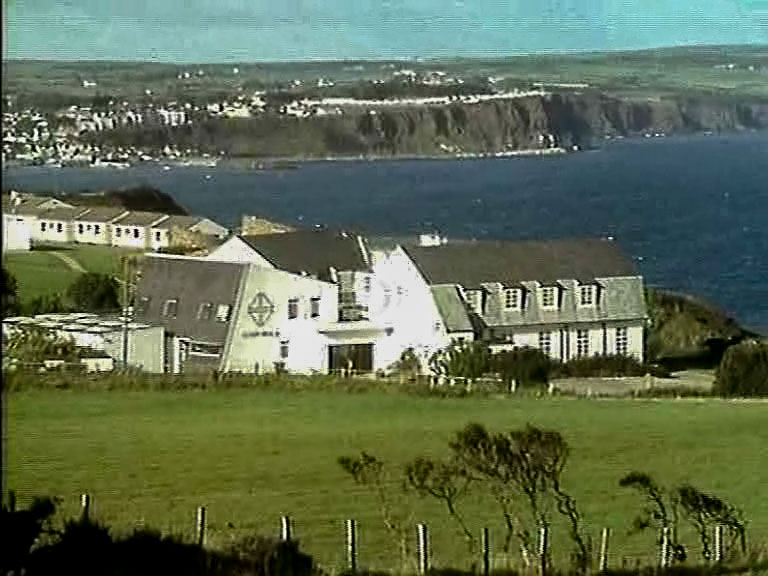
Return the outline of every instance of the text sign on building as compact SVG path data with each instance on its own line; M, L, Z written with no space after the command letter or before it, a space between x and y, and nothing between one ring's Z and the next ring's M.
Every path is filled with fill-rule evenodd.
M264 326L269 321L275 310L275 306L265 293L259 292L250 303L248 307L248 313L257 326Z

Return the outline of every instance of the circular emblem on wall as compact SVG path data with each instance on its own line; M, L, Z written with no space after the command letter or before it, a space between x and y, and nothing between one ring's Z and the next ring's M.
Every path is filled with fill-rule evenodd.
M248 307L248 313L256 325L260 327L264 326L272 316L275 310L275 306L265 293L259 292L250 303Z

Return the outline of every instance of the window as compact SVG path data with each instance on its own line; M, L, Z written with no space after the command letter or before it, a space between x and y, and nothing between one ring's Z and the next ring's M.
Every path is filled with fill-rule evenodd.
M122 230L120 227L116 227L115 231L116 233L116 237L120 238L122 234Z
M539 332L538 338L539 342L539 349L547 355L551 355L552 332L548 331Z
M365 276L363 280L363 287L365 292L370 292L371 290L371 277L369 276Z
M310 299L311 315L312 318L316 318L320 316L320 303L321 299L318 297L314 297Z
M542 308L556 308L556 288L552 286L547 286L541 288L541 304Z
M505 289L505 309L515 309L519 308L520 299L519 296L519 289Z
M139 230L138 228L134 228L133 231L133 237L135 238L139 238Z
M62 223L57 223L56 228L57 232L60 233L62 232L63 228L63 227Z
M40 227L41 231L46 231L46 222L41 222Z
M94 234L96 235L100 235L100 225L96 224L95 226L94 224Z
M624 356L628 355L628 329L625 327L617 327L616 330L616 354Z
M298 317L298 299L292 298L294 299L289 299L288 304L288 319L294 319Z
M175 318L177 317L178 309L178 299L169 299L165 301L163 309L163 317Z
M289 354L289 346L288 342L281 342L280 345L280 358L284 360L288 358Z
M161 239L161 233L160 231L156 231L155 234L155 238L158 243Z
M576 345L577 349L576 351L577 357L584 357L589 355L589 330L577 330L576 335Z
M581 306L589 307L594 305L594 286L580 286L580 297L579 302Z
M86 230L90 232L92 228L91 224L89 224L86 226Z
M230 317L231 305L221 304L217 306L216 314L216 318L217 322L221 322L223 323L228 321Z
M208 302L202 302L199 307L197 316L198 320L210 320L212 315L213 307L212 303Z
M81 223L82 224L78 224L78 232L79 234L83 234L84 230L83 224Z
M347 291L343 291L340 295L340 300L342 305L351 305L355 304L356 300L354 292Z

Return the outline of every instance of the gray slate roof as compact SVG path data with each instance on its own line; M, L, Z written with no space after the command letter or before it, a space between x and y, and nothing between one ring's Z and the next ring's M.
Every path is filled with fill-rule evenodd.
M129 211L122 207L94 207L96 208L91 208L86 212L77 217L76 220L86 222L98 222L96 223L110 222Z
M203 220L203 217L182 215L172 215L167 219L158 224L154 225L153 228L158 229L165 229L178 228L186 230Z
M468 309L461 297L456 286L451 285L449 286L436 286L432 287L432 295L439 312L448 332L470 332L474 329L471 321L470 321Z
M299 274L303 272L323 280L329 280L329 268L333 267L338 271L364 271L369 269L362 254L355 235L329 230L304 230L265 235L241 236L244 241L277 268L286 271Z
M167 215L158 212L138 211L131 211L128 215L118 221L119 225L132 226L149 226Z
M435 247L403 246L405 250L430 284L457 284L469 289L476 288L487 282L499 282L507 286L513 286L525 281L536 281L550 284L562 279L575 279L583 282L601 278L623 276L634 276L638 274L633 264L613 241L598 239L582 239L578 240L558 240L509 242L487 241L455 242Z
M71 208L63 207L58 207L45 210L38 210L31 213L38 215L36 216L41 220L68 221L77 219L78 216L84 213L87 209L80 207ZM20 209L19 213L23 213Z
M137 321L164 326L168 332L203 342L224 344L230 323L218 322L215 317L216 307L220 304L230 305L233 314L241 280L247 269L248 264L150 256L145 259L137 292ZM176 318L163 317L163 306L167 299L178 299L178 312ZM211 320L198 320L198 312L201 304L207 302L214 306ZM141 297L150 297L146 310L141 308Z

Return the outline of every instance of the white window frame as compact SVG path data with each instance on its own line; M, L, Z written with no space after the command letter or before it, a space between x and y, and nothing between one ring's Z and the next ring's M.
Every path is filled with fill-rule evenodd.
M177 318L178 314L178 308L179 300L175 298L166 299L163 305L163 317L170 318Z
M510 310L520 309L520 290L517 288L506 288L504 291L504 305L505 309Z
M540 331L538 335L538 346L540 350L544 352L547 356L551 356L552 352L552 331Z
M310 300L310 314L311 318L318 318L320 315L321 297L311 297Z
M198 308L197 319L204 321L210 320L213 314L213 304L210 302L202 302Z
M590 350L590 335L588 329L577 329L576 334L576 354L577 358L581 358L589 356Z
M225 323L229 321L231 312L231 306L227 304L218 304L216 311L216 321L221 323Z
M556 310L558 307L558 300L557 287L553 286L542 286L540 289L540 300L541 308L547 310ZM552 304L548 304L547 301L551 295Z
M615 345L617 355L627 356L629 352L629 336L628 327L623 326L618 328L617 326L615 336L616 340Z
M585 307L590 308L595 306L596 302L596 290L594 285L580 285L579 288L579 307Z
M289 298L287 308L288 319L297 319L299 316L299 298Z

